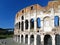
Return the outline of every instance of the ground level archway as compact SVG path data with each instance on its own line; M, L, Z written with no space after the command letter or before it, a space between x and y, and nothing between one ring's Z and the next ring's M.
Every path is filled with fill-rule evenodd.
M25 42L27 45L28 41L28 35L26 35L25 38Z
M40 35L37 35L36 41L37 39L37 45L41 45L41 40Z
M56 45L60 45L60 35L58 34L56 34L55 37L55 43Z
M52 45L52 37L51 36L47 34L46 36L45 34L44 41L44 45Z
M23 35L21 35L21 41L23 44Z
M30 45L33 43L34 43L34 35L31 35L30 38Z

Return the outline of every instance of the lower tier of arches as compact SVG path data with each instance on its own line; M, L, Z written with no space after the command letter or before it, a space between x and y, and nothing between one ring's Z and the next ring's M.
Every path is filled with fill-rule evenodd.
M27 35L29 34L25 35L20 34L22 35L15 35L14 37L14 41L18 42L19 43L23 43L29 45L60 45L60 35L59 34L53 35L48 34L44 35L38 35L34 34L36 35L31 34L33 35Z

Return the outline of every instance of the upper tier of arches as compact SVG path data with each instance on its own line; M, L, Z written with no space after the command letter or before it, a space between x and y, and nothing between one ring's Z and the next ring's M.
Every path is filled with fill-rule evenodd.
M47 6L43 7L42 8L39 4L35 4L27 7L19 11L16 15L15 19L17 19L17 18L25 13L29 13L27 12L33 13L35 11L33 10L39 11L39 10L44 12L45 13L50 13L49 9L50 10L52 8L54 8L55 13L57 9L58 11L60 8L60 1L50 1Z

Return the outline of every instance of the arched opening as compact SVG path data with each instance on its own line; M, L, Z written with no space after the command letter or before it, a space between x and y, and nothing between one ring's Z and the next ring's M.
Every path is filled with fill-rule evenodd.
M54 26L59 26L59 16L55 16L54 19Z
M32 11L34 9L32 5L31 8Z
M37 28L40 28L41 26L41 22L40 18L37 18Z
M26 20L25 23L25 29L28 29L28 20Z
M22 20L21 27L22 32L24 28L24 24Z
M30 44L34 44L34 35L31 35L30 38Z
M20 21L19 23L19 30L20 28Z
M55 37L55 43L56 45L60 45L60 35L58 34L56 34Z
M30 22L30 31L33 32L34 30L34 19L31 19Z
M18 29L19 29L19 23L16 23L15 28Z
M28 35L26 35L25 38L25 43L28 44Z
M41 45L41 40L40 35L37 35L37 45Z
M50 26L50 17L46 16L45 18L44 16L44 26L46 26L46 27Z
M30 28L33 29L34 27L34 19L31 19L30 22L30 26L31 24Z
M52 45L52 37L51 36L47 34L46 36L45 34L44 41L44 45Z
M24 20L24 17L22 15L21 19Z
M23 44L23 35L21 35L21 41Z
M47 32L51 31L52 30L51 23L51 18L47 16L46 17L45 16L43 20L44 22L44 31Z

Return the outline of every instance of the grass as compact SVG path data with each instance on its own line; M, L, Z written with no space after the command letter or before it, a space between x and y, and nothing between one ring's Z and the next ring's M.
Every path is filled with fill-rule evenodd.
M13 37L13 34L9 35L8 34L4 35L0 35L0 39L6 38L10 38Z

